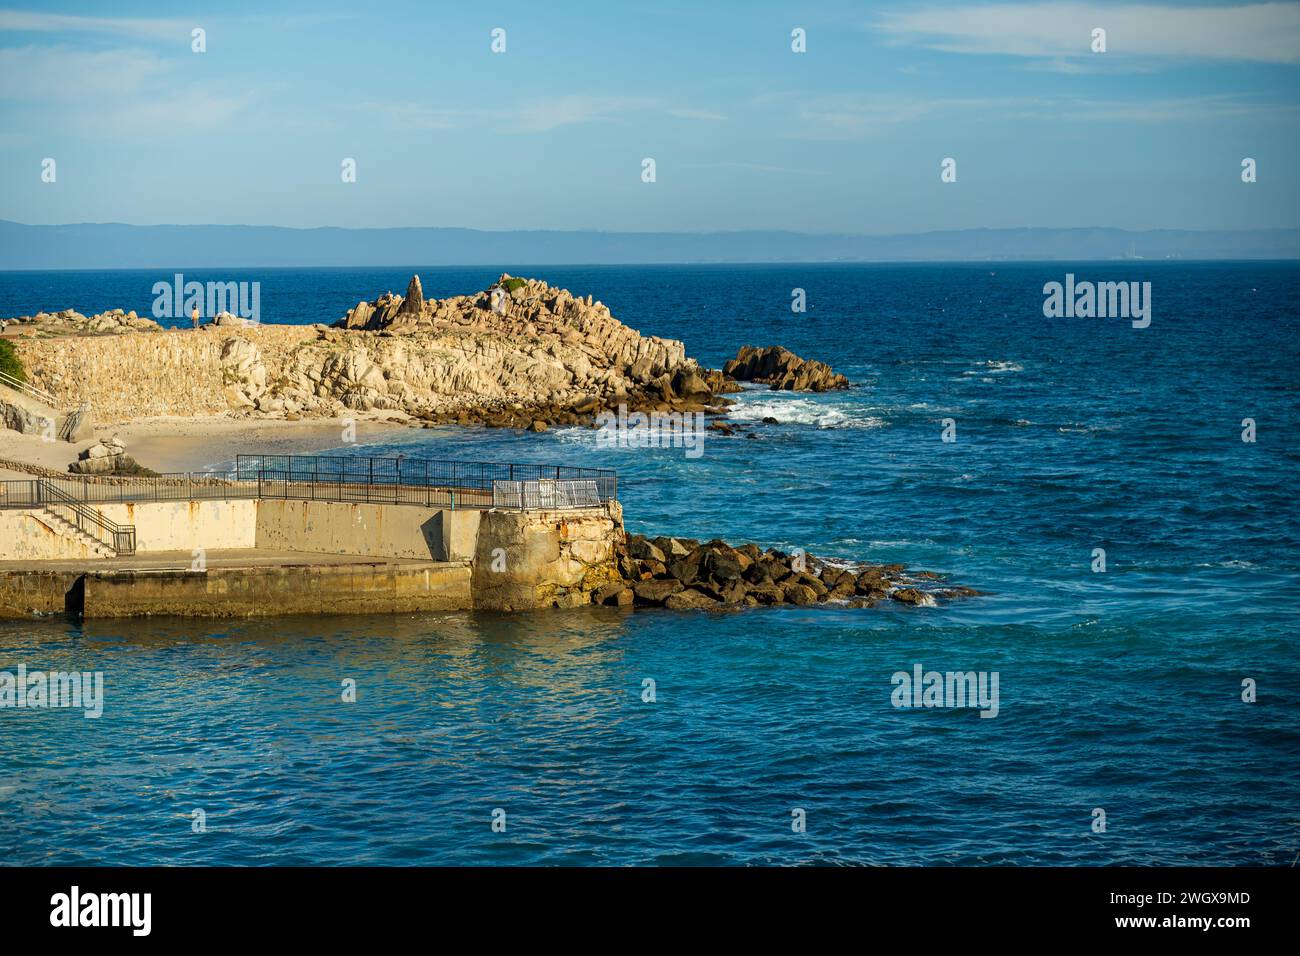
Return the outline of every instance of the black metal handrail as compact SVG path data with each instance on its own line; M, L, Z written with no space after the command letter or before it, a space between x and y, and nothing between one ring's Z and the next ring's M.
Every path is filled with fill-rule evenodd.
M47 508L66 508L74 514L76 527L112 548L117 555L134 555L136 548L136 531L134 525L119 525L95 510L87 507L79 501L56 486L49 479L42 479L37 484L37 492L41 504ZM96 530L89 531L88 526Z
M238 456L233 473L175 473L152 476L116 477L72 476L0 482L0 508L33 507L52 499L84 505L135 502L266 498L404 504L453 508L546 508L547 496L534 487L498 489L495 482L536 483L576 481L595 494L581 496L584 503L562 507L602 507L617 498L617 474L614 470L569 466L330 456Z
M617 498L617 472L611 469L532 463L505 463L394 457L261 455L238 455L233 478L243 481L258 481L264 490L267 484L334 486L339 498L352 501L359 490L367 496L364 500L387 500L389 493L377 490L386 487L415 491L459 492L471 498L491 496L497 481L594 481L599 500L603 505ZM273 491L262 496L276 496Z

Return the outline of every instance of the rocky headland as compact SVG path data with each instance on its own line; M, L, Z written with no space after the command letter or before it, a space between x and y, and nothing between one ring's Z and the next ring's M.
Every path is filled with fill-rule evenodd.
M683 342L645 335L617 320L605 304L537 280L502 275L490 288L472 294L439 299L425 298L417 275L402 296L389 292L358 304L333 325L249 324L225 314L199 328L163 329L151 320L118 309L87 317L68 309L0 322L0 333L15 344L31 382L70 407L88 401L99 424L108 425L161 416L220 416L278 419L365 417L409 424L474 424L542 430L553 425L592 424L601 410L725 413L738 379L758 373L789 389L841 387L839 377L822 363L804 360L785 350L741 349L732 373L708 368L687 355Z

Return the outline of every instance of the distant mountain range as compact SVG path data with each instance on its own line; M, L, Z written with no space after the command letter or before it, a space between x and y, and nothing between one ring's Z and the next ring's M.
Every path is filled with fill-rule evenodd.
M967 261L1157 259L1300 259L1300 229L1217 231L1163 230L1133 231L1105 228L1065 228L975 229L895 235L814 234L769 230L702 233L565 231L494 231L433 227L345 229L332 227L303 229L269 226L175 225L142 226L113 223L30 225L0 220L0 269L10 270L439 265L512 265L795 262Z

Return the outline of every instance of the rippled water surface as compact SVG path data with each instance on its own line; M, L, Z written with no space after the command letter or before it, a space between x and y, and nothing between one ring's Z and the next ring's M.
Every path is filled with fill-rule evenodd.
M632 530L753 541L839 559L907 562L991 593L937 608L773 609L713 614L590 609L512 616L460 614L241 622L0 622L0 667L103 670L107 701L98 721L65 711L0 710L0 849L9 863L1177 863L1292 864L1300 854L1300 662L1297 648L1300 322L1295 265L1135 263L1061 265L510 268L599 298L636 328L685 340L689 353L717 366L741 344L784 344L850 375L852 391L815 397L744 392L735 415L758 437L709 437L698 460L673 449L602 449L585 428L534 435L473 429L417 431L374 452L615 466ZM364 296L404 288L411 269L193 275L262 281L263 321L331 321ZM0 274L0 315L63 307L149 309L153 273ZM1121 320L1043 319L1041 287L1070 271L1082 279L1152 281L1153 321L1142 331ZM920 662L926 669L998 671L1001 712L894 709L890 675ZM419 268L427 295L445 295L486 286L491 270ZM789 312L792 288L807 289L809 313ZM791 809L807 810L807 833L791 832ZM1256 419L1258 442L1241 442L1242 418ZM357 681L357 703L340 702L342 679ZM1107 811L1107 833L1091 832L1094 807ZM1106 549L1107 572L1091 572L1093 548ZM1243 678L1257 682L1258 702L1241 701ZM206 811L207 833L191 832L192 810ZM491 832L493 809L506 810L506 833ZM955 420L957 442L939 440L944 418ZM646 678L656 681L657 701L641 701Z

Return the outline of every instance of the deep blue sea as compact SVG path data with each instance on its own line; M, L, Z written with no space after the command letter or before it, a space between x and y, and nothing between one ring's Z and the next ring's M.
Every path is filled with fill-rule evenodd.
M1300 855L1300 265L1127 262L1061 264L505 268L594 296L641 331L685 340L688 353L716 367L744 344L781 344L846 372L855 388L834 395L743 394L737 417L752 420L758 439L710 437L697 460L676 449L600 449L587 429L560 429L541 435L474 429L413 430L399 445L409 455L615 466L630 530L756 542L838 559L906 563L988 591L987 596L933 607L762 609L714 614L592 608L511 616L468 613L248 621L0 622L0 668L103 670L107 703L98 721L71 711L0 710L0 861L27 864L1294 864ZM420 272L427 296L483 289L501 269L187 271L186 279L260 280L262 322L327 322ZM0 315L121 307L149 314L157 272L8 273L0 273ZM1001 711L990 720L969 709L895 709L890 675L918 664L927 670L998 671ZM1152 282L1152 321L1043 318L1043 283L1077 279ZM806 290L808 312L791 313L791 289ZM342 703L340 683L355 679L358 701ZM792 810L806 810L806 833L792 831ZM1242 442L1244 418L1256 421L1257 441ZM1106 571L1092 571L1094 548L1106 549ZM192 832L193 810L205 811L207 832ZM644 679L655 680L657 701L642 702ZM492 831L494 809L506 811L506 832ZM1243 702L1243 680L1255 681L1257 701ZM1093 832L1094 809L1105 810L1106 832ZM957 441L940 440L951 417Z

